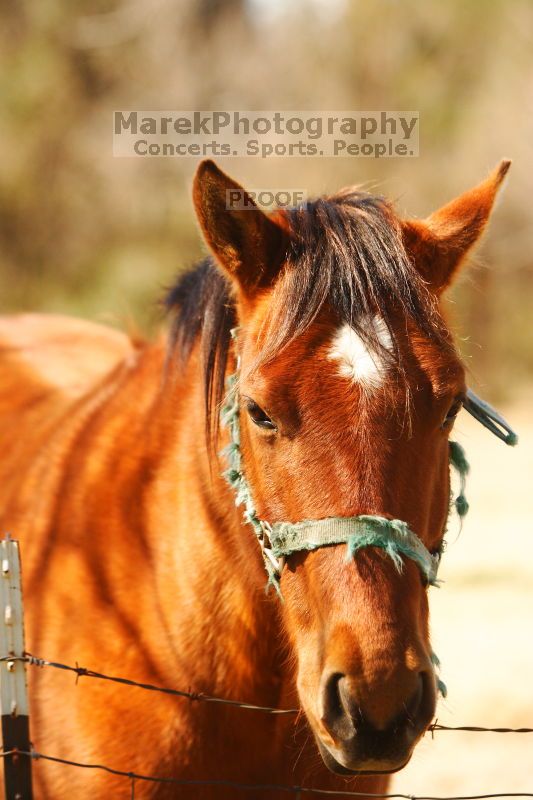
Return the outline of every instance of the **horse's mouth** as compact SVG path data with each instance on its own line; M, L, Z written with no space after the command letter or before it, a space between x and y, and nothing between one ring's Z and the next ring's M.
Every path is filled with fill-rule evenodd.
M376 775L393 774L403 769L409 762L411 758L411 753L405 761L397 766L392 766L388 769L370 768L359 768L355 769L349 768L341 764L323 744L320 740L317 739L318 749L326 767L335 774L345 776L370 775Z

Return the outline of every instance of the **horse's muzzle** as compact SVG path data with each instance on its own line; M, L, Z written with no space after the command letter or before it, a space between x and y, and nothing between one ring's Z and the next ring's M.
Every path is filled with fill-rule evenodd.
M337 672L324 676L321 684L322 702L321 726L325 735L315 734L320 752L327 767L336 774L389 773L402 769L409 761L414 747L427 728L434 714L436 698L435 679L431 671L417 673L414 690L403 702L401 712L392 719L380 724L365 715L363 702L349 677Z

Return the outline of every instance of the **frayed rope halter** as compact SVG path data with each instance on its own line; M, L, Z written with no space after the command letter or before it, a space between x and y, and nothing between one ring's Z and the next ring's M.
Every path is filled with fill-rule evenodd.
M239 392L238 387L240 357L237 357L237 371L227 379L227 401L222 409L221 423L229 429L231 442L223 451L229 464L224 476L235 492L235 506L244 505L244 520L251 525L260 547L268 577L267 588L272 585L282 600L280 580L286 557L299 552L335 544L347 544L347 559L353 558L357 552L365 547L379 547L386 552L399 572L403 570L403 556L415 562L427 584L438 587L437 573L444 548L444 539L437 551L430 552L420 538L401 519L392 519L372 514L361 514L355 517L331 517L293 522L268 522L258 517L250 486L244 473L241 449ZM511 447L519 442L517 435L499 413L469 389L462 406L486 428ZM459 478L459 493L452 504L461 520L469 510L465 495L466 478L469 469L464 450L458 442L449 442L450 465L457 471ZM446 697L446 685L437 677L437 684L442 696ZM430 659L437 670L440 665L439 660L433 652ZM232 339L236 341L238 328L231 330Z
M368 547L378 547L384 550L401 574L403 567L403 556L415 562L427 584L439 586L437 573L444 547L444 541L436 552L430 552L419 537L411 530L406 522L377 515L360 515L352 517L329 517L325 519L270 523L258 517L250 486L244 472L240 442L240 411L238 385L240 361L237 357L237 371L227 379L227 401L222 409L221 423L229 429L231 442L223 451L229 466L224 475L235 492L237 506L244 505L244 520L251 525L259 544L268 576L267 586L273 586L281 599L280 580L286 557L296 552L313 550L330 545L347 543L347 558L351 559L359 550ZM463 405L468 412L508 445L517 445L518 437L503 418L488 404L468 390ZM449 441L449 461L459 475L460 491L452 504L461 519L467 514L468 506L465 495L466 478L469 468L463 448L458 442ZM438 686L442 694L446 697L446 686L438 679ZM432 660L435 667L439 666L438 658L432 653ZM237 336L237 328L230 332L234 341Z
M443 547L432 554L404 521L373 515L360 515L353 517L332 517L316 520L306 520L295 523L285 522L270 523L258 517L250 486L244 473L240 443L239 398L237 385L240 365L238 360L237 372L229 377L227 401L222 410L221 421L229 429L231 442L223 451L230 465L224 476L236 492L236 506L244 505L244 520L252 526L259 543L268 575L268 583L281 595L279 581L286 557L296 552L313 550L328 545L347 543L349 559L364 547L374 546L384 549L401 573L403 565L402 555L415 562L429 585L438 585L437 574ZM466 410L508 445L515 445L519 440L505 420L490 406L469 390L463 404ZM465 487L469 466L462 446L457 442L449 442L449 463L456 469L460 480L460 492L453 504L459 516L464 517L469 509L465 494ZM231 338L236 339L238 329L233 329Z

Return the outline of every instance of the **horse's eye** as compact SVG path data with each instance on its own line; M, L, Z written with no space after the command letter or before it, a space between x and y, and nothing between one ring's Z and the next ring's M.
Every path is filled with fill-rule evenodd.
M276 425L256 402L247 397L245 401L246 405L246 409L252 421L259 427L269 430L277 430Z
M455 399L446 416L441 427L445 428L451 425L454 421L460 411L462 407L463 402L463 398L462 396Z

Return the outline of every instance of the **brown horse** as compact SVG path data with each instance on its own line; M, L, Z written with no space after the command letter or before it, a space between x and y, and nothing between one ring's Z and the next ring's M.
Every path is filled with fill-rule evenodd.
M66 318L26 315L0 321L1 523L22 544L28 649L37 655L143 681L280 708L302 706L301 716L280 716L177 698L88 679L75 684L70 674L31 668L31 733L36 750L52 755L147 774L194 780L225 780L251 784L293 784L373 793L386 791L390 773L403 767L433 717L437 692L429 641L427 591L416 564L406 558L401 573L383 550L369 546L348 560L344 545L289 556L281 577L282 600L265 590L266 576L258 543L221 474L225 466L216 454L229 435L216 424L226 376L234 371L239 350L242 453L244 467L260 517L271 522L373 514L405 520L431 552L440 548L449 508L448 437L465 392L464 371L440 309L440 297L484 227L509 163L505 162L484 182L422 221L401 220L388 202L353 189L269 216L258 210L226 210L226 193L237 186L211 162L202 162L193 183L196 211L212 256L182 278L168 297L175 319L169 341L135 342L112 330ZM37 798L130 798L127 779L40 761L34 765ZM290 796L278 789L246 791L220 786L182 787L136 781L136 798L273 798ZM229 331L238 324L239 336L233 345Z

